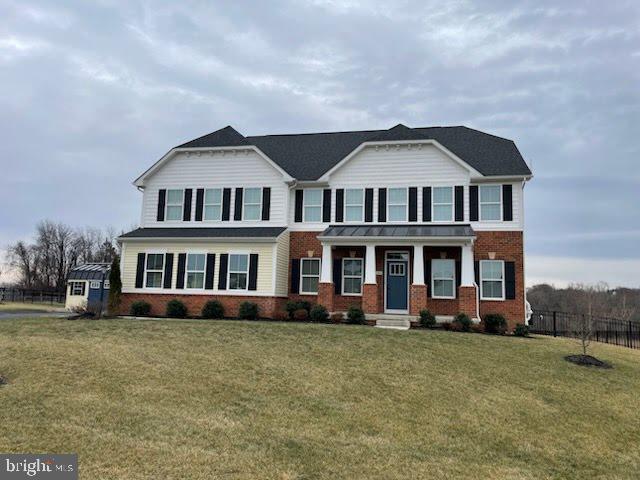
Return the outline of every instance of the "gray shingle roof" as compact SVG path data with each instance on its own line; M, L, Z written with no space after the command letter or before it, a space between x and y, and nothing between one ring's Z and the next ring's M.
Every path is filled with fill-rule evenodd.
M474 230L468 225L427 225L423 224L407 225L332 225L323 231L320 237L471 237L475 236Z
M250 238L277 238L287 227L238 227L218 228L194 227L192 228L140 228L124 234L118 237L122 239L142 238Z
M229 126L181 145L178 147L211 147L253 145L257 147L290 175L299 180L316 180L365 141L436 140L485 176L531 175L531 172L513 141L462 126L444 127L410 128L400 124L388 130L378 130L301 134L254 136L244 137Z
M103 274L107 279L110 271L110 264L104 263L87 263L89 264L80 265L72 268L68 277L69 280L100 280L103 278Z

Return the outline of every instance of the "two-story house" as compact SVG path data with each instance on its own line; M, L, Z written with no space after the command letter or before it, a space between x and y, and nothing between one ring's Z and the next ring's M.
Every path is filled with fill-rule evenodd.
M163 315L167 301L177 297L185 302L192 314L198 315L203 304L214 297L223 303L229 316L235 315L241 301L257 302L262 316L269 317L282 310L287 299L303 299L326 306L329 311L344 311L351 305L361 306L371 319L377 314L404 315L402 322L426 308L442 319L463 312L476 320L487 313L502 313L513 327L525 317L525 290L523 257L524 185L533 176L513 141L464 127L410 128L401 125L385 130L244 137L230 126L173 148L133 182L143 193L141 227L122 236L123 313L127 313L133 300L146 300L152 305L152 313Z

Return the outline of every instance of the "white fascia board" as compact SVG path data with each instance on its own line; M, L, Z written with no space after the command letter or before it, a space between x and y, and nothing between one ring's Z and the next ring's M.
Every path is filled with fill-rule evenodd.
M489 183L500 182L527 182L533 178L533 173L528 175L523 175L501 176L493 176L471 177L471 184Z
M118 237L117 241L121 243L130 242L136 242L179 243L183 242L202 243L277 243L277 237L259 237L255 238L247 237L155 237L151 238L147 237Z

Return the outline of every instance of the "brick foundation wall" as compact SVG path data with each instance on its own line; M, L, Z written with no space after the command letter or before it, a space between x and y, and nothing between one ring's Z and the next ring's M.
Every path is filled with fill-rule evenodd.
M462 286L458 288L458 313L463 313L469 316L469 318L473 319L477 317L476 306L476 287L468 287Z
M410 285L410 315L418 316L422 309L426 308L427 304L427 285Z

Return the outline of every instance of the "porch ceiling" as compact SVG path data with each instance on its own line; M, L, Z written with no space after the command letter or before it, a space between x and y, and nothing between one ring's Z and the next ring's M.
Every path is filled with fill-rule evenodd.
M374 240L383 238L388 239L406 240L429 239L454 239L467 240L475 237L475 233L469 224L444 225L422 224L414 224L408 225L405 224L401 225L331 225L317 238L324 239L342 239L346 240L356 238L362 238Z

